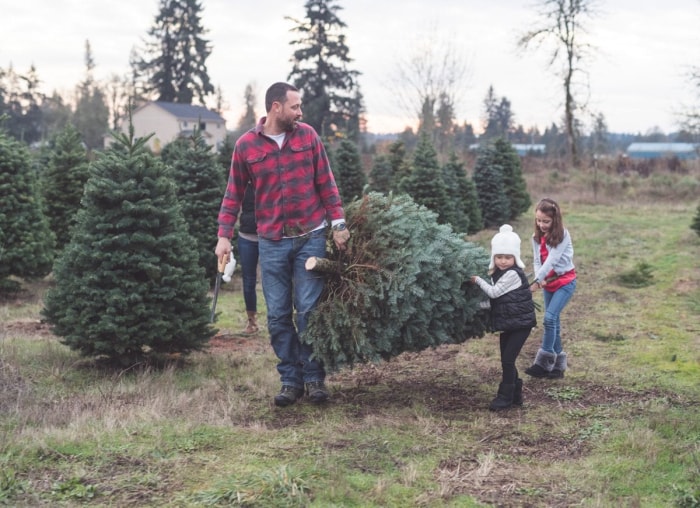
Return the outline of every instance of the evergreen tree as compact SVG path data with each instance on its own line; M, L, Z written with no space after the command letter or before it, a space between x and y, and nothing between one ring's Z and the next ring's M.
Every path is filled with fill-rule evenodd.
M484 102L485 117L484 124L484 133L481 137L482 140L490 141L496 138L501 137L508 139L513 129L513 115L510 102L507 98L503 97L499 99L496 95L493 86L490 86Z
M76 215L79 210L85 184L88 178L88 162L87 153L82 143L81 136L74 125L70 124L56 136L54 147L50 154L46 169L42 176L42 192L46 206L48 221L56 236L56 247L59 252L67 245L70 239L70 231L76 221Z
M471 208L478 208L478 202L470 201L474 196L471 190L474 186L467 177L464 165L458 158L454 152L452 152L448 161L443 167L443 176L447 186L448 195L450 200L454 206L454 215L451 223L455 231L467 234L470 230L470 212Z
M440 224L449 223L454 216L454 204L448 199L447 188L437 158L437 154L427 134L423 131L415 151L410 174L399 182L399 192L409 194L415 202L437 213Z
M297 47L292 56L293 68L288 77L292 84L303 92L304 108L304 121L310 124L324 140L334 140L337 134L341 134L355 142L359 141L360 116L363 110L363 101L357 80L360 73L347 67L353 61L349 56L349 50L342 30L347 26L336 14L343 8L335 4L335 0L306 0L306 16L304 21L291 19L298 25L291 30L299 34L299 38L291 42L292 46Z
M700 203L697 208L695 217L694 217L690 227L693 230L700 236Z
M135 55L131 62L137 75L145 79L141 84L146 94L154 95L158 101L192 104L195 97L204 106L206 97L215 92L207 71L206 61L212 52L209 41L203 38L207 31L201 25L202 5L198 0L160 0L160 11L148 33L150 40L146 45L145 56Z
M255 106L257 99L253 89L253 84L248 84L245 89L244 98L244 105L245 109L244 112L239 119L236 129L230 133L234 143L241 135L242 135L257 125L257 117L255 111ZM229 155L229 165L230 163L230 154Z
M380 154L374 158L372 168L369 175L370 185L370 189L375 192L387 194L392 191L394 187L393 185L394 177L390 157L384 154Z
M9 292L18 290L21 284L7 277L14 276L25 278L36 278L46 276L51 270L53 260L55 237L49 226L41 198L37 174L31 168L30 153L25 145L9 137L4 131L0 129L0 292Z
M506 190L502 168L494 162L498 158L495 147L490 144L479 148L473 174L473 179L476 189L484 227L488 228L497 227L509 221L510 214L510 203Z
M129 135L118 134L114 145L92 165L77 223L70 242L55 265L55 286L47 292L42 312L64 344L86 356L105 357L122 365L153 359L164 353L187 353L203 348L214 332L209 322L210 313L206 282L197 263L198 255L195 240L188 232L176 194L176 187L165 165L145 149L148 137L133 141L133 127Z
M364 188L367 183L367 178L364 171L359 151L356 144L344 138L333 152L333 164L332 168L343 204L347 203L356 198L362 195Z
M212 282L217 272L217 261L214 252L217 239L217 224L215 219L218 213L222 196L227 184L216 154L211 151L200 131L196 130L193 136L166 145L161 155L163 161L171 166L174 179L177 185L177 196L180 202L185 220L191 234L196 240L200 266L204 271L207 279Z
M461 343L472 337L484 335L486 319L479 303L484 299L477 286L469 283L469 276L483 273L488 263L489 253L479 246L464 241L447 226L438 224L436 214L413 202L409 196L385 195L371 192L345 207L346 217L352 228L353 238L344 253L333 250L327 254L333 268L328 273L325 289L318 306L312 314L302 339L311 344L315 355L322 360L327 368L333 370L345 365L386 360L408 351L420 351L443 344Z
M514 220L529 209L531 205L531 199L527 189L525 180L522 174L521 160L517 152L511 144L506 140L502 138L497 138L493 144L494 150L492 153L492 164L498 165L501 169L506 193L510 204L510 208L508 220Z
M463 193L467 198L468 205L467 206L467 210L469 221L468 234L474 234L480 231L483 227L484 223L481 211L481 206L479 200L477 188L473 178L468 178L467 176Z
M218 160L220 165L223 169L223 174L227 182L230 171L231 163L236 139L230 134L225 137L223 142L219 148L218 153Z
M397 140L389 146L389 157L391 165L393 178L393 189L398 191L399 182L410 175L411 168L407 160L407 152L406 145L402 140Z
M0 127L4 128L11 137L29 144L39 141L42 137L42 126L43 118L41 106L43 95L39 91L40 82L35 67L32 65L27 73L23 75L16 73L12 67L5 71L0 70Z
M102 149L104 145L104 139L109 127L109 109L106 102L106 97L103 91L94 80L93 71L95 66L90 47L89 41L86 41L86 53L85 57L86 67L86 76L84 80L79 86L77 92L77 101L73 121L88 149Z

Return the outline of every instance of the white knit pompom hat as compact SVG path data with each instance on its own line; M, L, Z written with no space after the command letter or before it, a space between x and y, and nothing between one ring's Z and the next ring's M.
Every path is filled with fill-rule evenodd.
M517 233L514 232L512 226L505 224L500 227L499 232L493 238L491 242L491 258L489 267L489 271L495 268L494 256L499 254L504 255L513 255L517 266L523 269L526 268L520 257L521 249L520 250L521 240Z

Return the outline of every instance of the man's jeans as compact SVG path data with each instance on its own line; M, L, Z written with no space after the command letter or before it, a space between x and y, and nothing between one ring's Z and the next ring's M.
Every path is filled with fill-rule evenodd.
M302 389L305 383L325 380L325 372L322 365L317 360L309 360L312 350L311 345L300 343L299 336L306 328L309 312L313 310L319 299L325 283L323 275L305 269L305 262L310 256L326 257L326 229L322 228L301 237L293 238L284 238L278 241L259 239L260 264L262 275L262 287L267 307L267 320L272 346L279 361L277 368L280 375L282 384ZM294 311L296 311L296 328L294 321Z
M238 239L238 247L242 276L243 293L246 309L246 311L257 312L257 296L256 289L258 260L259 256L258 242L251 241L239 236Z
M575 278L573 281L552 292L544 290L543 295L545 309L544 320L544 334L542 344L542 349L547 352L558 354L562 352L562 347L560 333L560 315L564 308L572 297L576 288L577 282Z

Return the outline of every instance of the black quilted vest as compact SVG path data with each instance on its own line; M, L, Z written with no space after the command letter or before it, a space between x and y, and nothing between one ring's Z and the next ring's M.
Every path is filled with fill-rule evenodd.
M527 278L522 269L515 265L507 270L512 270L517 272L521 280L521 286L518 288L490 301L492 326L493 331L507 331L524 328L533 328L536 324L536 317L534 303ZM507 271L503 271L496 269L492 275L492 279L494 283Z

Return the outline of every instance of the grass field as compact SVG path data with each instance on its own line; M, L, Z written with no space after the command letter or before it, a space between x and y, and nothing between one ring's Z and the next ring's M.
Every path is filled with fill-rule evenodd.
M559 200L574 241L579 282L577 292L562 317L564 343L571 365L563 380L525 380L525 407L494 414L487 409L499 382L500 370L496 336L490 335L461 344L413 353L376 365L362 365L329 376L332 402L321 408L304 401L285 409L274 408L271 399L280 386L267 336L243 338L235 334L245 326L239 280L226 287L219 300L221 332L210 350L160 370L138 367L118 372L101 369L64 347L38 319L45 283L30 285L20 299L2 303L0 313L0 506L118 506L401 507L554 506L625 507L700 506L700 238L688 228L698 203L688 198L662 202L637 197L618 202L603 192L598 204L567 191ZM534 330L517 364L521 371L529 365L541 339L541 326ZM531 212L513 224L524 239L530 235ZM549 180L533 185L533 200L549 191ZM487 247L493 232L485 231L469 239ZM531 252L523 249L524 261L531 267Z

